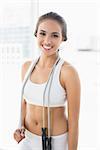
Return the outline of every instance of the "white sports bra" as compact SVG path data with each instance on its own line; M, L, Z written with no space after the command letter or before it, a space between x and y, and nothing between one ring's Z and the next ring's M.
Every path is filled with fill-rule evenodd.
M49 99L50 99L49 103L49 107L57 107L64 106L66 101L66 93L64 89L61 85L59 79L61 68L64 62L63 58L62 60L61 58L57 65L54 71L51 87L50 91L49 88L50 84L49 82L45 93L45 97L44 106L47 107L48 107L48 92L49 94ZM43 106L43 95L47 81L46 82L41 84L33 83L30 78L30 75L24 88L24 91L23 96L27 103L40 106Z

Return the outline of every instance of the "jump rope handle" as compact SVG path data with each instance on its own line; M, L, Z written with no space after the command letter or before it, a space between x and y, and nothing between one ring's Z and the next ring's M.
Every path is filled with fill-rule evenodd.
M52 138L51 137L47 137L46 134L46 132L47 128L42 128L42 150L52 150L52 146L51 142Z
M52 144L51 143L52 137L48 137L48 149L46 150L52 150Z
M47 150L47 139L46 132L47 128L42 128L42 150Z

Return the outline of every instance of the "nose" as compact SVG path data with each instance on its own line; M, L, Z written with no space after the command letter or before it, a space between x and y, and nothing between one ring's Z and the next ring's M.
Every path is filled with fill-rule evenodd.
M50 36L46 36L44 40L44 44L48 46L49 45L51 44L51 40Z

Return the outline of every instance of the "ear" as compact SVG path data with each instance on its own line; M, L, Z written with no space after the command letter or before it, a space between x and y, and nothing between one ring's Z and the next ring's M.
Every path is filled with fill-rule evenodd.
M62 35L62 41L66 40L65 39Z
M35 31L34 36L37 37L37 32L36 33Z

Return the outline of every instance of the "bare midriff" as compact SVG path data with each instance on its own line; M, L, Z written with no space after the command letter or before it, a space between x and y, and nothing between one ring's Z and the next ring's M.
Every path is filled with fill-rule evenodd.
M25 123L25 128L31 132L35 134L40 135L42 134L41 129L43 126L43 107L41 106L37 106L32 104L28 104L27 102L26 107L26 112L25 121L24 125ZM52 136L57 135L63 134L67 132L68 132L68 122L65 111L65 107L51 107L50 110L50 118L51 126L50 124L51 128L51 134ZM48 128L48 109L49 108L45 107L45 127Z

